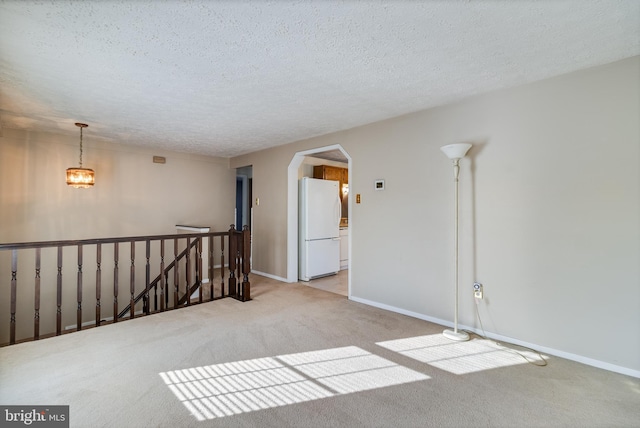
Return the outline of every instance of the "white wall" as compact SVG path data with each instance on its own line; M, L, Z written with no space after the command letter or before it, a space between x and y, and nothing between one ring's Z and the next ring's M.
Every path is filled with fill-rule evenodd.
M486 298L479 307L487 331L550 349L640 373L640 232L639 228L640 92L638 81L640 58L635 58L515 88L482 95L458 103L231 159L232 165L253 164L256 187L253 194L275 205L255 211L254 247L269 248L270 258L254 258L255 269L286 278L286 168L296 152L340 143L353 158L350 193L362 195L362 203L352 206L352 296L359 300L434 319L453 320L453 188L451 163L438 148L445 144L470 141L474 146L461 166L461 324L477 328L471 286L476 279L484 284ZM373 191L373 181L381 178L386 180L386 191Z
M3 208L0 212L0 242L21 242L39 240L82 239L119 236L137 236L154 234L175 233L175 224L185 224L209 226L215 231L227 230L232 222L235 202L235 171L229 168L227 159L192 155L156 150L152 151L96 139L87 129L84 136L83 166L94 169L96 173L96 185L90 189L75 189L65 185L65 169L78 165L79 139L48 133L38 133L4 129L0 142L0 200ZM153 155L165 156L167 164L156 164L152 162Z

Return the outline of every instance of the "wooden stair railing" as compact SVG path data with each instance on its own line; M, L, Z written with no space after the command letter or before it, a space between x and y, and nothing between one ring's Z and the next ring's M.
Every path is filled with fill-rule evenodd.
M169 264L154 280L149 283L149 290L153 289L156 290L158 285L162 278L166 278L168 274L180 260L184 258L189 251L200 242L200 238L196 238L187 248L180 253L176 259ZM143 312L147 313L147 290L145 289L136 296L134 300L134 305L138 303L140 300L144 300ZM131 307L131 303L118 314L118 319L123 318L129 311ZM157 302L154 309L157 310ZM160 289L164 291L164 286Z
M9 292L8 306L10 310L8 320L0 313L0 346L63 334L63 326L71 320L69 311L63 311L66 307L75 306L75 328L67 326L66 332L78 331L85 327L94 327L137 317L136 305L143 301L142 316L204 302L203 256L208 263L208 301L229 297L244 301L250 300L250 232L247 226L239 232L232 225L228 232L217 232L97 239L0 244L0 293ZM63 261L75 247L77 267L72 278L63 275ZM113 308L105 310L102 305L105 279L113 281ZM128 306L119 312L119 293L122 289L121 280L127 276L129 281L127 297ZM93 295L95 289L95 320L88 322L90 317L84 307L87 295ZM165 265L165 241L173 241L173 261ZM33 307L33 335L28 335L28 319L19 316ZM144 245L144 266L136 264L136 244ZM122 266L123 244L129 244L129 270ZM24 265L33 263L33 277L23 274ZM103 257L106 246L113 246L113 260ZM95 247L95 260L86 261L87 249ZM151 280L151 272L159 265L160 274ZM206 254L202 255L203 241L208 243ZM199 290L197 302L189 298ZM144 282L139 280L142 267L144 267ZM214 266L218 251L220 265ZM215 270L219 272L219 283L214 277ZM180 242L185 240L186 244L180 252ZM173 285L173 300L168 291ZM160 304L158 308L158 289L160 289ZM153 289L153 310L150 295ZM225 255L225 241L229 252ZM21 264L19 272L18 260L24 260ZM5 323L2 318L8 321L8 329ZM228 277L224 268L228 267ZM158 246L159 250L151 251Z

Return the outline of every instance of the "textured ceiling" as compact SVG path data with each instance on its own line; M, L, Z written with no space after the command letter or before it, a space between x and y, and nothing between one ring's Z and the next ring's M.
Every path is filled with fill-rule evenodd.
M310 154L308 156L326 160L336 161L339 162L346 163L349 161L343 153L343 152L337 149L332 150L327 150L327 151Z
M77 138L76 121L89 123L86 138L107 138L120 143L228 157L349 128L455 101L474 94L509 87L640 54L640 2L636 0L520 1L300 1L126 0L82 1L0 0L0 119L1 127L58 132Z

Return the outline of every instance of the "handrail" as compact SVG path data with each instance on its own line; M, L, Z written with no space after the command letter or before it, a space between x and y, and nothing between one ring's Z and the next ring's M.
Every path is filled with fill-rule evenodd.
M198 242L199 238L191 243L188 248L187 248L181 252L177 259L171 262L168 267L164 269L163 273L158 275L154 280L150 282L149 286L149 290L157 287L157 283L159 282L163 275L167 275L170 270L175 266L176 260L179 261L185 257L186 253L192 249ZM134 304L138 303L146 294L147 290L145 289L139 293L134 300ZM118 319L123 317L130 310L131 304L130 304L118 314Z
M98 238L78 240L43 241L37 242L15 243L0 243L0 250L26 249L41 248L46 248L62 246L70 246L85 245L118 243L135 241L158 240L167 240L177 238L194 237L198 238L210 236L227 236L230 231L223 232L187 233L181 234L157 235L105 238ZM242 233L234 229L233 231L237 233Z
M10 291L10 313L7 336L4 315L0 320L0 347L5 341L9 344L63 334L62 324L71 321L69 309L76 313L75 329L64 331L79 331L85 326L100 327L113 317L115 323L129 311L128 320L140 316L135 307L144 298L143 316L192 304L190 297L199 288L201 296L192 303L203 303L203 276L209 274L209 301L224 297L230 297L243 301L250 301L250 232L247 225L239 232L232 224L227 232L190 233L13 243L0 243L0 255L5 251L10 253L0 259L0 292ZM103 276L106 281L113 281L113 310L103 307ZM95 296L95 321L84 308L83 296ZM165 265L165 241L173 241L173 251L169 251L171 262ZM118 310L119 291L123 298L129 305L123 310ZM28 333L29 311L33 314L33 334L30 338ZM113 258L103 257L104 246L112 249ZM214 260L219 260L216 269L219 281L214 283ZM152 311L150 293L154 289L156 303ZM150 274L159 265L161 273L152 279ZM136 248L143 244L142 256L136 257ZM157 292L160 288L160 309L157 305ZM44 248L53 248L58 251L40 251ZM183 251L179 251L185 240L187 244ZM95 277L95 295L91 287ZM41 312L41 293L44 306ZM207 266L203 272L203 259ZM77 250L77 259L72 256ZM95 275L91 271L95 266ZM124 257L120 258L121 249Z

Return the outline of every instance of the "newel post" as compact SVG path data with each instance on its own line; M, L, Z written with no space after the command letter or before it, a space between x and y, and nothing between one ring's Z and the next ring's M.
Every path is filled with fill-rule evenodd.
M236 264L238 248L237 237L236 231L233 223L230 227L228 234L229 249L228 262L229 267L230 275L228 279L228 290L229 296L236 296L237 292L235 272L237 266Z
M245 301L251 300L250 293L250 286L249 275L251 268L250 264L251 250L251 236L249 228L246 224L243 228L242 235L243 248L242 255L242 271L243 275L242 288L242 300Z

